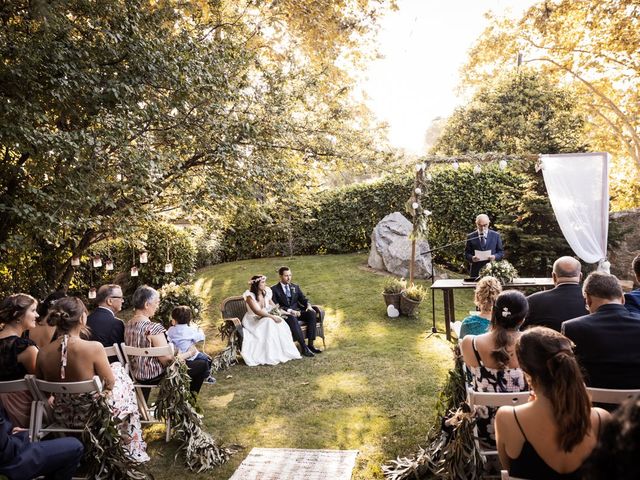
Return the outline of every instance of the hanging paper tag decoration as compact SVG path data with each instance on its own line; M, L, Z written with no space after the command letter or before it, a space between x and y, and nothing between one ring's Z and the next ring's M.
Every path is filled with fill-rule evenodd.
M171 263L166 263L164 269L165 273L172 273L173 271L173 264Z
M89 292L88 293L88 298L91 299L95 299L96 297L96 288L90 288Z
M94 256L92 262L93 260L93 266L94 268L98 268L102 266L102 261L100 256Z
M142 252L141 251L139 258L140 263L143 264L148 262L148 255L146 251Z
M138 275L138 268L136 267L132 267L131 270L131 274L130 272L131 277L137 277Z
M71 266L79 266L80 264L80 257L78 256L73 256L71 260Z
M108 259L105 263L105 268L107 271L111 271L114 269L114 265L113 261L109 260Z

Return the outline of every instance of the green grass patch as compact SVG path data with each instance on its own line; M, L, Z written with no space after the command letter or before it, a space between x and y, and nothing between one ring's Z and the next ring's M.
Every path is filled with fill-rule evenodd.
M206 300L207 310L203 326L208 335L205 350L212 355L224 347L214 336L221 317L219 306L223 298L243 293L252 274L266 274L268 286L277 282L277 268L285 262L292 270L294 283L298 283L312 302L322 305L326 310L325 327L327 351L311 359L306 358L275 366L248 367L241 364L219 374L217 385L203 387L200 397L206 428L222 443L242 444L247 449L234 455L228 464L203 474L186 473L179 459L174 463L175 444L164 444L161 426L146 430L151 458L150 468L157 479L172 479L186 474L190 479L227 480L253 447L324 449L356 449L360 451L353 478L359 480L382 478L381 465L387 459L412 453L423 440L432 421L437 397L447 371L452 365L450 346L443 333L429 337L432 321L431 295L424 301L416 318L388 319L381 293L385 277L366 269L366 254L350 254L249 260L207 267L198 273L194 286ZM461 320L473 306L471 290L456 291L456 317ZM439 332L444 332L441 293L436 299ZM431 282L419 282L428 287Z

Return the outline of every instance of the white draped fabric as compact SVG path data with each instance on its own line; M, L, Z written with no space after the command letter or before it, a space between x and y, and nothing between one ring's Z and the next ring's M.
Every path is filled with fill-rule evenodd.
M587 153L544 155L540 156L545 184L557 220L565 238L576 255L587 263L599 263L599 269L606 269L606 263L609 213L608 168L609 153L598 153Z

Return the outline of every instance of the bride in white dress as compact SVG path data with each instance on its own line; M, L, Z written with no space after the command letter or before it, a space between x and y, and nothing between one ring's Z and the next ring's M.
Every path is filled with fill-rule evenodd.
M286 362L293 359L300 359L301 355L294 343L290 329L281 317L269 313L275 306L272 300L272 290L266 286L266 276L253 276L250 282L250 288L242 294L248 307L242 321L244 332L241 353L245 363L249 366L264 365L273 365Z

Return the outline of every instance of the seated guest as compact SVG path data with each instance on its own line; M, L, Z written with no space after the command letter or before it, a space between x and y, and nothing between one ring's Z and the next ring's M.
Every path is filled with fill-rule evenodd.
M39 317L36 322L36 327L28 332L30 340L33 340L38 348L51 343L55 336L55 327L48 325L46 320L47 314L51 306L60 298L66 297L66 292L59 290L48 295L43 302L39 303L37 311Z
M124 322L115 316L121 311L123 303L123 293L120 286L113 284L108 284L100 287L97 292L96 297L97 308L87 317L87 325L90 331L89 336L90 339L101 343L104 347L109 347L115 344L119 345L124 342ZM110 362L116 362L118 357L111 357Z
M81 337L86 331L87 311L82 301L74 297L67 297L57 301L49 312L47 321L56 328L58 338L39 351L36 364L36 377L53 382L74 382L92 379L96 375L100 376L105 390L111 391L107 399L113 415L122 421L119 425L125 445L125 449L133 461L142 462L149 460L141 431L139 413L132 381L119 362L110 365L103 347L99 342L86 340ZM54 401L54 415L64 424L78 428L84 424L84 419L92 403L92 395L57 395Z
M38 350L33 341L22 337L25 332L34 328L38 317L36 300L28 294L14 294L5 298L0 305L0 381L6 381L22 379L27 374L35 374L36 360ZM13 424L24 428L29 426L29 422L32 399L30 392L23 391L4 394L0 394L0 401L6 410Z
M205 333L196 325L191 326L192 314L192 309L188 306L182 305L174 308L171 313L171 327L167 330L167 335L169 339L176 347L181 354L189 351L192 347L196 348L197 353L185 360L190 361L200 359L206 361L208 370L211 371L212 359L206 353L197 350L197 343L205 340ZM210 384L216 383L215 378L210 375L205 381Z
M558 259L554 262L552 276L555 287L550 290L537 292L527 297L529 305L529 312L523 325L523 329L536 325L551 328L559 332L563 321L571 319L588 314L579 282L582 277L580 262L572 257L566 256Z
M583 292L590 315L566 321L562 325L562 332L576 344L575 353L581 365L586 372L586 385L593 387L616 389L631 389L640 388L640 347L640 316L629 312L624 306L623 292L617 278L613 275L593 271L584 282Z
M585 480L637 480L640 476L640 462L638 462L638 453L640 449L640 400L637 396L627 400L617 409L603 426L596 446L583 468Z
M527 313L527 302L525 296L518 291L510 290L501 293L497 298L492 314L491 327L489 332L478 336L467 334L460 344L464 362L470 375L469 381L473 389L480 392L513 392L526 391L528 387L515 355L515 344L520 335L519 328ZM491 445L495 442L495 436L493 432L493 418L495 414L495 408L476 408L478 432L481 440Z
M608 417L608 412L598 408L591 408L591 403L585 387L579 366L573 353L571 341L556 331L542 327L534 327L521 335L516 345L516 353L521 368L526 374L533 391L530 401L524 405L502 407L497 412L495 426L498 452L502 466L508 470L510 475L531 480L572 479L582 479L580 468L595 446L602 421Z
M28 430L14 428L4 409L0 408L0 476L4 476L12 480L30 480L42 476L46 479L65 480L70 480L77 469L84 451L82 443L74 437L59 438L32 443L29 440Z
M159 307L160 299L158 292L149 286L143 285L134 292L132 300L134 309L134 314L130 321L126 324L124 333L126 345L140 348L159 347L168 345L165 328L160 324L150 320ZM174 360L174 355L159 357L132 357L130 365L130 370L133 377L141 384L153 385L158 383L164 375L166 367ZM207 362L201 359L187 360L197 353L197 349L193 347L186 352L177 354L178 358L185 360L191 380L190 389L191 393L198 393L204 381L209 375ZM150 393L150 389L146 388L142 390L147 400Z
M632 313L640 314L640 287L624 295L625 299L625 307ZM640 283L640 254L633 259L632 264L632 269L634 273L635 277L637 283Z
M466 317L462 322L460 330L459 339L469 334L477 335L485 333L489 330L492 310L494 304L498 296L502 291L501 283L494 277L488 276L480 279L475 287L474 298L474 302L479 311L478 313Z

